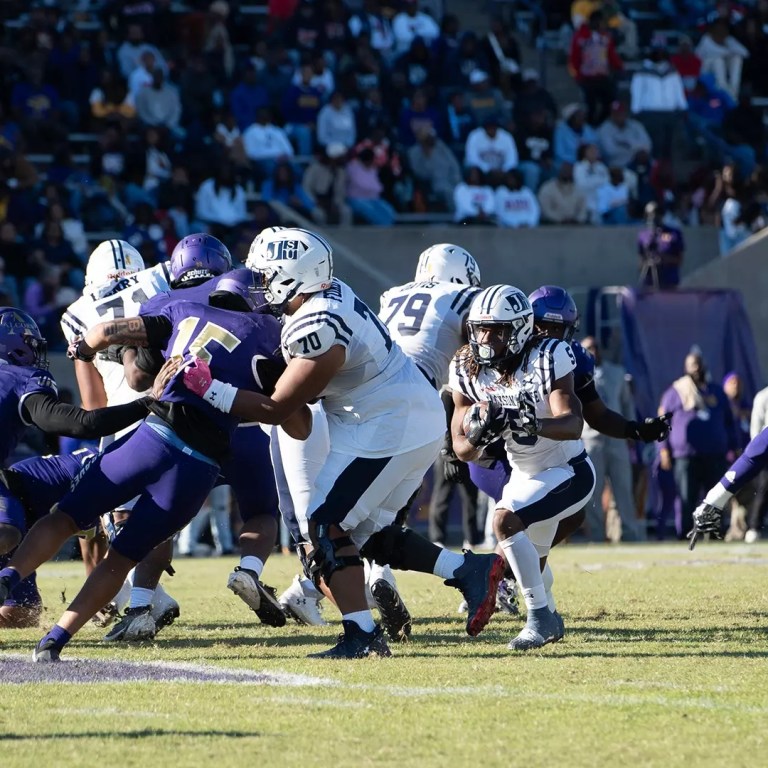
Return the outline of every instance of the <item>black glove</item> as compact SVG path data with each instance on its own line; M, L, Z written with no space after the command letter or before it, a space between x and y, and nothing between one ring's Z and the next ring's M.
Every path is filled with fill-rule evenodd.
M655 441L662 441L669 435L671 413L665 413L664 415L654 418L647 418L644 422L628 421L625 430L625 438L642 441L647 443Z
M482 447L494 441L508 425L503 407L492 401L487 403L487 408L483 411L480 403L473 404L465 414L464 423L464 434L468 442L474 447Z
M83 351L82 347L88 347L84 340L83 336L77 336L69 345L66 353L68 358L72 360L80 360L86 362L92 362L97 353L92 351L87 353Z
M714 506L704 502L697 507L693 514L693 529L688 533L687 538L690 539L689 550L694 550L699 537L707 533L717 540L722 538L721 532L722 510Z
M467 464L459 459L452 450L443 448L440 453L443 464L443 472L445 480L452 483L461 484L466 484L470 482L469 468Z
M521 389L517 396L517 417L512 419L510 425L514 430L527 436L533 436L538 434L539 426L539 422L536 413L536 402L532 394L525 389Z

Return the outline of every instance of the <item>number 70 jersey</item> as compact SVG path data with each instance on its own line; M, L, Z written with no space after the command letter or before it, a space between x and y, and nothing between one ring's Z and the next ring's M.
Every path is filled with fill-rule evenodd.
M442 281L410 282L409 284L394 287L382 294L379 316L387 327L391 336L403 350L417 365L437 390L448 382L449 364L457 350L465 344L464 331L466 319L473 299L480 292L480 288Z

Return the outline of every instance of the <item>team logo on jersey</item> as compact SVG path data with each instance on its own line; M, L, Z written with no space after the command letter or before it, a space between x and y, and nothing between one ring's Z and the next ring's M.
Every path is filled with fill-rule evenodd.
M304 243L298 240L282 240L269 243L266 249L265 260L297 260L301 254L307 250L308 246Z

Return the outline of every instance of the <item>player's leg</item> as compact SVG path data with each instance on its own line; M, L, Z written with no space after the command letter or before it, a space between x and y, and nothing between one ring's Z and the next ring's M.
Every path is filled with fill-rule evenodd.
M38 590L34 573L18 584L11 594L0 606L0 629L36 627L42 613L42 601ZM1 568L11 559L12 551L0 556L0 566Z
M78 541L82 559L86 574L88 576L105 555L108 547L107 540L103 533L99 530L93 537L79 537Z

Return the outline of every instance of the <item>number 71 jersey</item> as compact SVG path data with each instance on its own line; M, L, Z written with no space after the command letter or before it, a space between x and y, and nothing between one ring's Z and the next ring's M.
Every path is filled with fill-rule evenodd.
M448 383L449 364L457 350L465 344L464 331L466 320L472 300L482 289L443 281L410 282L382 293L379 316L387 327L391 336L437 389Z

